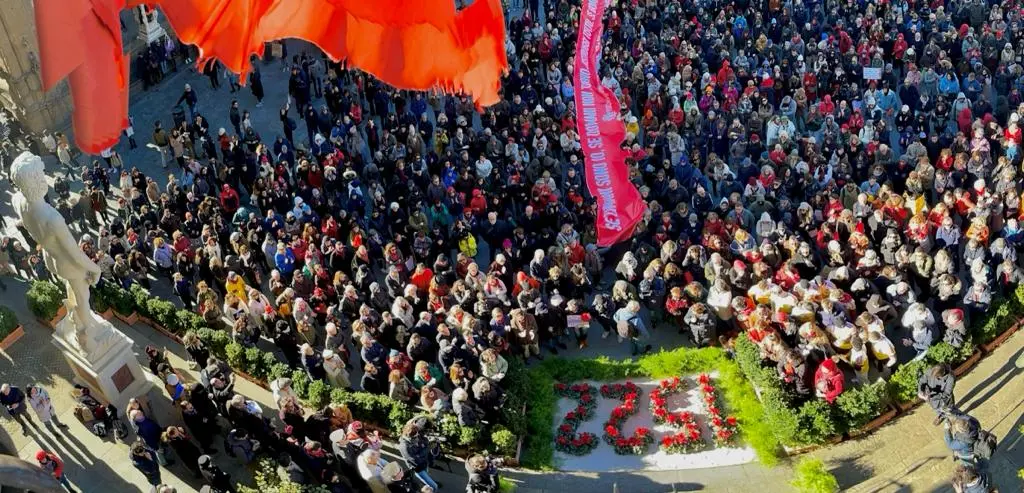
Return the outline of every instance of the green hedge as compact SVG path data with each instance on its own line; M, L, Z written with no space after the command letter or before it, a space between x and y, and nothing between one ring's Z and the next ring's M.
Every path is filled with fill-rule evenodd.
M19 325L18 319L14 311L10 308L6 306L0 306L0 340L4 339L13 332Z
M135 311L135 301L130 292L124 289L115 282L111 280L106 280L94 289L93 297L94 303L106 305L118 313L125 316L130 315ZM97 306L97 311L101 311Z
M728 412L737 418L742 436L756 452L761 462L771 466L777 462L780 448L778 439L765 418L765 410L736 362L728 358L725 352L717 348L679 348L674 350L655 353L637 359L615 360L605 357L589 359L548 359L524 372L527 377L525 387L529 400L526 423L526 440L521 462L525 467L549 470L553 468L554 444L553 416L556 410L558 397L554 394L554 384L558 382L569 383L584 380L610 381L634 378L649 378L656 379L705 372L718 371L718 388L723 391Z
M29 309L34 316L41 320L48 321L54 318L63 304L65 299L64 288L50 281L39 281L37 280L32 282L30 287L26 295Z

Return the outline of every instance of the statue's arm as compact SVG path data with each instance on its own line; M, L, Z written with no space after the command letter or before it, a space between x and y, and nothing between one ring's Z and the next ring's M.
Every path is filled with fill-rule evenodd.
M66 223L61 219L52 219L47 222L46 227L51 231L53 231L60 248L68 259L79 265L84 269L94 274L96 279L100 277L101 270L81 249L73 237Z

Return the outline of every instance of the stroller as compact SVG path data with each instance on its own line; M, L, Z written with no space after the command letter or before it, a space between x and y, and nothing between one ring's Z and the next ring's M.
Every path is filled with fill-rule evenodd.
M105 437L109 431L112 431L115 439L127 443L128 427L119 417L116 407L111 404L104 404L92 396L89 388L81 385L76 384L71 392L76 404L75 416L97 436Z

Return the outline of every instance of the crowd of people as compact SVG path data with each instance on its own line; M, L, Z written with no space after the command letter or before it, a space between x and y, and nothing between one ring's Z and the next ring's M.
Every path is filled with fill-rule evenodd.
M268 95L280 108L280 127L255 128L240 99L230 102L229 121L209 123L201 113L211 105L187 86L178 102L188 111L180 123L146 122L168 176L147 176L112 151L82 170L87 192L58 208L85 231L81 245L114 283L168 284L182 303L247 347L271 339L291 365L335 386L383 394L470 425L497 420L509 358L537 359L587 345L591 334L630 342L633 355L649 351L652 330L679 330L678 344L731 346L736 337L749 337L797 398L833 401L846 389L884 379L896 365L920 358L939 340L958 347L971 338L965 327L1021 280L1020 178L1024 76L1021 9L1017 2L943 1L926 2L638 1L620 3L607 14L601 81L621 99L630 174L649 210L628 244L598 249L594 231L595 202L584 184L584 158L576 129L572 67L580 2L530 0L526 13L510 17L506 47L512 68L502 85L503 100L478 115L469 97L395 91L367 76L308 53L291 57L288 94ZM230 370L213 360L201 389L187 389L181 401L184 420L195 438L214 436L217 413L232 421L229 449L249 458L259 444L289 451L313 481L340 482L342 477L369 479L376 493L397 471L375 452L377 439L337 407L305 415L284 381L275 386L284 430L274 429L231 390ZM424 487L436 489L418 424L402 442L405 465ZM6 240L2 259L27 275L44 275L44 265L17 241ZM977 461L963 459L955 480L960 492L986 491L989 479ZM193 339L189 349L205 367L204 349ZM344 468L327 467L335 453Z

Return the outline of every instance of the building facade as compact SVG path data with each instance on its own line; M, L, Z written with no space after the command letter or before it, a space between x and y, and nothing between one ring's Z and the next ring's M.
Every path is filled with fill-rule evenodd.
M45 129L60 130L69 126L72 106L69 88L66 82L62 82L48 92L43 92L33 5L33 0L2 0L0 4L0 105L12 113L28 131L39 132Z

